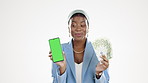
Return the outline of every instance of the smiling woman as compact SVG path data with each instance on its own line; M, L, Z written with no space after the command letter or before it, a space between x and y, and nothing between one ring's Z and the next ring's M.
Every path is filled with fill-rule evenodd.
M49 46L47 40L53 37L61 37L61 44L70 40L70 43L62 44L64 49L66 59L66 70L64 74L59 77L61 77L66 73L66 77L67 81L71 76L73 79L77 79L76 76L79 71L77 73L77 68L78 70L82 69L84 82L95 76L91 76L96 71L90 71L95 67L90 67L91 63L90 60L95 59L91 57L92 52L92 48L87 41L83 52L83 48L79 49L78 48L81 44L76 46L72 37L68 37L69 31L67 30L71 29L71 23L69 23L69 29L67 23L72 16L67 19L69 12L75 9L82 9L86 11L90 18L89 21L89 36L85 35L87 40L93 41L102 37L106 37L110 40L113 47L113 58L109 62L109 76L111 77L109 81L111 83L148 83L147 75L148 73L148 59L148 36L148 0L0 0L0 63L0 83L52 83L53 80L52 75L56 81L57 76L54 72L59 71L56 67L54 62L52 74L51 71L52 61L49 61L49 58L47 58L47 54L49 50ZM83 59L82 63L78 64L79 67L76 68L74 58L74 54L80 55L84 53ZM76 47L73 50L73 45ZM76 62L82 62L77 60ZM82 64L83 68L80 68ZM87 18L86 14L84 14L86 17ZM87 22L84 23L88 24Z
M65 58L64 57L64 61L53 63L52 71L53 81L55 83L108 83L109 81L109 76L108 72L109 62L106 56L101 56L101 61L98 60L95 52L91 43L87 38L87 34L89 29L89 23L87 14L82 10L74 10L69 16L68 27L69 25L69 34L71 34L72 38L70 42L62 44L63 54ZM49 56L51 59L52 61L52 52L50 52Z
M69 26L69 31L74 39L75 40L81 40L82 38L82 41L84 37L85 39L85 36L88 30L88 26L86 26L85 19L86 21L85 17L80 16L80 14L75 14L78 16L74 16L71 20L70 25L69 23L70 28Z

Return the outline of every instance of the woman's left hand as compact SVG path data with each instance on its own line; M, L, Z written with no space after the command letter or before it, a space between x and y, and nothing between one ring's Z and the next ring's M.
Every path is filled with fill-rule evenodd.
M101 61L97 64L96 69L96 74L97 74L101 73L109 67L109 60L105 57L107 56L102 55L102 56L99 57L103 60L99 60Z

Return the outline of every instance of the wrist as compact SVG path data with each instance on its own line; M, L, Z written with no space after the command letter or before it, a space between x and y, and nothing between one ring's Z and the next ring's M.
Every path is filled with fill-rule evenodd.
M102 76L103 72L96 72L96 78L98 79Z
M60 71L60 75L62 75L66 70L66 66L60 66L59 71Z

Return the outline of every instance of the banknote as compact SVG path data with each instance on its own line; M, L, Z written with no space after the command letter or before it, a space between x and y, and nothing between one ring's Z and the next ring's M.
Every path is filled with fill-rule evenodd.
M104 55L108 58L106 59L111 59L112 57L112 49L111 44L108 39L104 38L99 38L94 41L92 43L93 46L95 51L98 58L102 55Z

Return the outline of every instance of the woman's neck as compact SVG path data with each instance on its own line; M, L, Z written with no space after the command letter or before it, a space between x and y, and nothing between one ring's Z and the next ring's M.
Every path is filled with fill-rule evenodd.
M75 49L79 49L77 48L81 49L84 49L85 48L86 38L82 39L84 40L73 40L73 48Z

